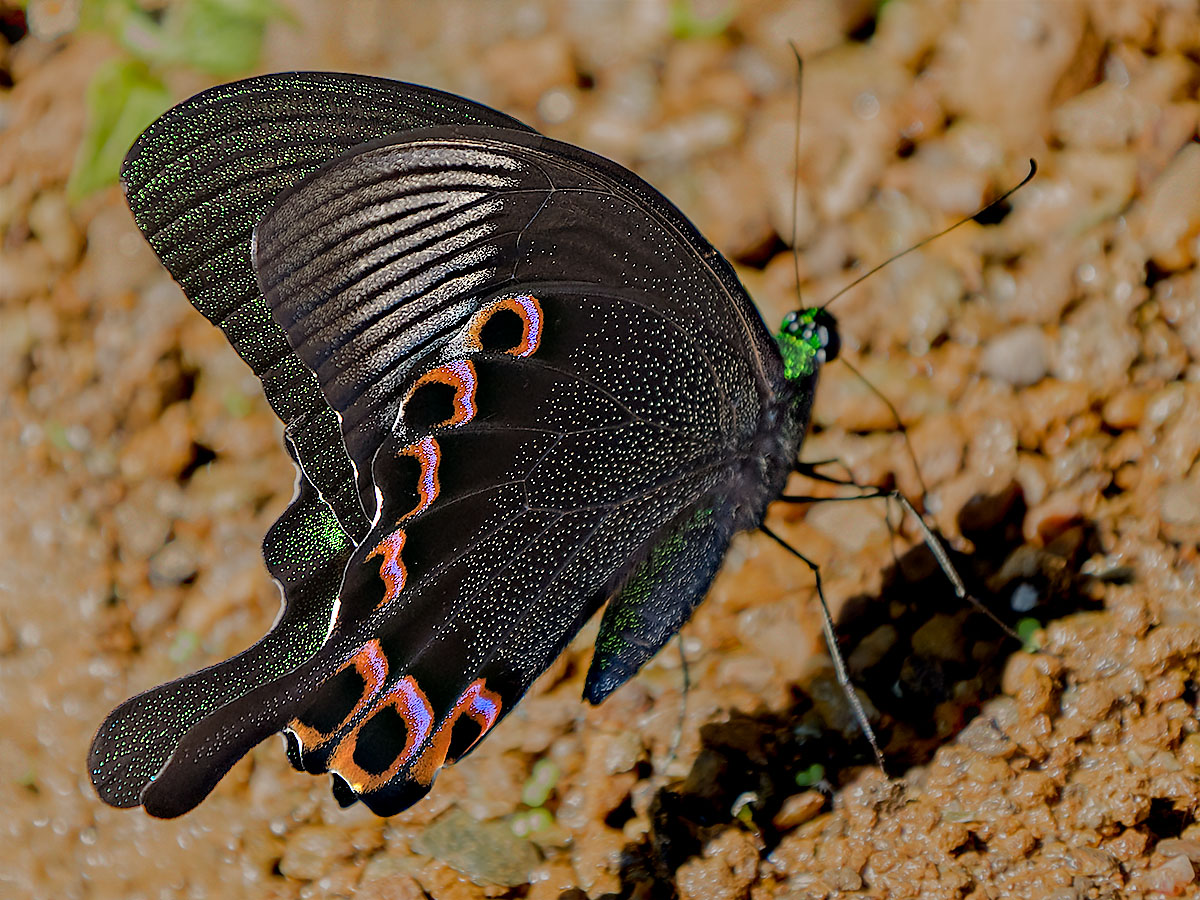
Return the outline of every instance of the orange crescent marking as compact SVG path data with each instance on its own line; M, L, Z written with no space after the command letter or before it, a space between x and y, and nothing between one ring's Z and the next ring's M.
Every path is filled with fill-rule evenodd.
M405 585L407 572L400 555L406 540L406 533L401 529L397 529L382 539L365 559L369 560L377 556L382 556L383 560L379 569L379 573L385 585L385 595L376 608L381 608L396 599Z
M509 352L518 357L526 357L532 355L539 348L542 332L542 312L539 302L531 295L523 295L518 297L510 298L504 302L507 308L511 309L521 316L524 326L522 344Z
M433 712L427 698L412 676L404 676L380 697L370 714L357 723L339 742L331 756L328 771L337 773L359 794L370 792L381 787L397 775L419 746L426 741L432 728ZM354 753L361 728L387 706L395 708L407 728L404 747L386 771L377 774L369 773L354 761Z
M422 784L430 784L439 769L447 763L447 755L454 725L464 713L480 725L480 733L458 758L476 745L497 721L502 705L502 700L499 694L486 689L486 679L480 678L474 681L462 694L454 707L439 725L428 744L414 761L411 768L412 778Z
M388 665L386 657L378 640L371 640L365 644L338 669L334 677L352 665L362 678L364 683L363 693L350 713L330 732L324 733L294 718L287 727L300 741L302 751L315 749L331 739L369 703L379 691L387 677Z
M512 311L520 317L523 323L523 333L521 343L505 352L518 357L526 357L532 355L539 348L542 331L542 312L539 302L531 295L521 295L515 297L503 298L489 304L478 311L468 324L465 344L468 352L481 352L483 348L481 338L482 329L495 313L502 310Z
M421 376L409 390L401 407L401 420L403 420L404 409L416 391L427 384L434 383L447 384L455 389L454 412L451 417L433 426L439 428L464 424L474 418L476 412L475 397L478 380L476 371L470 360L455 360L436 367Z
M397 522L397 525L429 508L440 491L438 472L440 461L440 447L434 438L428 436L398 452L398 456L410 456L418 460L421 466L417 489L420 498L416 507L402 516Z

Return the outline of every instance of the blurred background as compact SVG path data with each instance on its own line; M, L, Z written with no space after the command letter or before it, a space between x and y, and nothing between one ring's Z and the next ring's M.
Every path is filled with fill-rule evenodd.
M1197 564L1200 535L1200 150L1196 142L1200 9L1191 0L963 0L444 0L438 4L397 0L0 0L0 808L0 896L27 898L321 897L444 898L625 895L700 898L1179 896L1193 891L1200 861ZM862 272L966 215L1020 180L1035 157L1041 172L1005 205L892 264L835 302L848 361L824 373L805 459L835 459L860 483L901 489L939 525L973 591L1027 638L1024 649L953 597L913 528L876 501L772 509L769 524L821 564L844 652L886 750L889 782L856 732L822 646L811 573L759 535L739 537L711 594L682 634L692 684L685 697L678 653L671 649L598 709L579 702L592 627L474 755L443 773L428 800L389 821L336 806L325 782L289 770L279 740L265 742L191 815L167 822L100 804L83 765L91 735L110 708L133 693L238 652L271 626L279 597L260 560L260 539L291 498L293 474L257 380L175 287L135 228L114 178L139 130L172 104L213 83L280 69L330 69L384 75L464 94L629 166L667 194L732 261L771 328L799 300L822 302ZM793 163L798 73L790 44L805 58L800 166ZM793 493L829 492L797 478Z

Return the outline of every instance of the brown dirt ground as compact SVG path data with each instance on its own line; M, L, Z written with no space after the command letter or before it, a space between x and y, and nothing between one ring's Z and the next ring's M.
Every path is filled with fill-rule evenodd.
M716 900L827 897L1054 898L1196 896L1200 846L1198 541L1200 532L1200 147L1197 143L1200 17L1193 2L887 3L871 31L873 3L741 1L723 38L672 38L665 1L303 3L292 24L273 27L261 69L343 68L421 81L475 97L635 168L676 201L738 266L771 325L796 302L787 236L795 113L790 38L806 57L798 240L805 298L825 299L857 272L939 229L1019 179L1033 156L1042 170L996 225L970 224L893 264L836 303L849 359L899 408L923 482L888 411L843 364L828 367L806 457L839 459L860 483L896 486L922 503L953 545L971 588L1008 621L1030 616L1044 625L1041 653L1024 652L950 594L909 521L891 534L881 501L773 509L768 522L821 564L850 670L874 712L892 780L872 766L823 655L811 574L761 536L742 536L683 639L692 679L684 710L678 654L671 650L598 709L578 701L589 646L585 635L475 755L443 774L429 799L390 821L335 806L326 783L290 771L277 740L257 748L195 813L170 822L103 806L83 769L89 738L110 707L134 692L229 655L258 638L275 616L278 596L259 559L260 537L290 499L293 475L256 381L156 264L114 188L71 206L63 189L81 127L86 79L114 50L97 36L23 40L0 54L14 85L0 94L0 896L25 898L557 897L563 890ZM180 74L173 85L182 98L205 82ZM540 760L545 799L527 788Z

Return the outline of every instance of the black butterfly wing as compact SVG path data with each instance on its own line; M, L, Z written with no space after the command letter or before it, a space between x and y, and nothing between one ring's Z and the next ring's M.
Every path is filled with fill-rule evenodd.
M148 812L172 816L193 807L251 745L281 727L289 729L293 761L309 770L337 772L340 799L364 798L379 813L393 812L425 793L442 763L459 758L513 705L596 608L628 581L619 624L605 629L631 649L610 648L596 681L606 693L630 675L666 637L635 627L646 605L668 606L676 628L706 589L733 529L751 523L777 484L764 485L758 436L784 380L777 350L727 264L662 197L622 168L582 150L521 133L442 129L415 133L342 159L287 193L257 231L256 260L263 293L341 420L346 445L377 506L372 529L347 566L330 639L308 664L219 710L192 728L143 798Z
M284 611L269 636L231 660L136 696L115 709L98 731L90 750L89 769L100 796L115 806L136 805L143 789L167 761L180 737L199 719L258 686L274 680L312 655L325 639L349 550L370 526L359 499L337 420L311 373L296 356L259 293L250 258L252 229L279 193L351 147L380 136L433 123L464 122L524 129L515 119L468 100L428 88L376 78L335 73L303 72L267 75L209 89L168 111L139 138L125 160L122 176L128 202L141 230L195 307L223 330L233 346L261 379L268 401L287 426L288 449L301 471L296 498L264 540L264 556L284 595Z
M648 556L641 561L626 584L605 608L584 690L584 698L597 705L634 675L681 629L707 591L720 566L736 527L728 496L717 494L708 496L702 506L683 510L654 544Z
M719 387L768 394L782 381L777 349L728 263L663 196L622 167L573 146L530 135L458 128L448 137L433 129L353 154L289 196L286 207L259 236L258 258L271 274L263 290L297 354L316 374L323 392L342 418L343 437L357 469L365 508L373 509L369 475L371 457L396 418L403 385L456 334L490 287L521 282L561 281L625 287L641 292L680 329L704 330L707 355L722 369ZM717 410L679 407L675 415L738 417L724 425L752 431L758 401L731 403L726 400Z
M508 116L455 95L380 78L324 72L293 72L267 75L213 87L170 109L141 135L125 159L122 174L127 200L140 229L194 306L225 333L233 347L261 379L267 399L284 423L307 476L353 538L361 538L367 523L354 492L353 472L341 441L336 417L321 394L309 369L295 356L259 293L249 255L252 230L282 191L353 147L386 135L435 124L467 123L521 130L527 127Z
M296 498L264 538L263 549L268 568L286 598L280 616L270 632L248 649L228 660L137 695L121 704L108 716L92 743L88 768L99 795L112 806L127 807L140 805L142 792L168 760L178 740L200 719L258 686L276 680L312 657L325 641L346 564L354 547L328 505L322 503L309 480L299 473Z

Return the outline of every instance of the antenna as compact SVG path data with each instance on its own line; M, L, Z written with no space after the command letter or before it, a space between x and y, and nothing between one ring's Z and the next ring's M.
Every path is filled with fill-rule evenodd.
M875 273L893 262L954 230L967 222L976 218L991 210L1004 202L1033 178L1037 171L1036 160L1030 158L1029 163L1029 171L1020 182L972 214L961 219L944 229L924 239L878 264L839 290L822 305L822 309L826 308L841 296Z
M801 121L803 86L803 61L798 48L793 41L788 41L789 45L794 55L797 69L796 82L796 108L793 155L794 161L794 176L791 209L791 229L790 244L792 252L797 300L798 308L803 306L800 295L801 273L799 251L797 245L798 223L798 203L801 137Z

